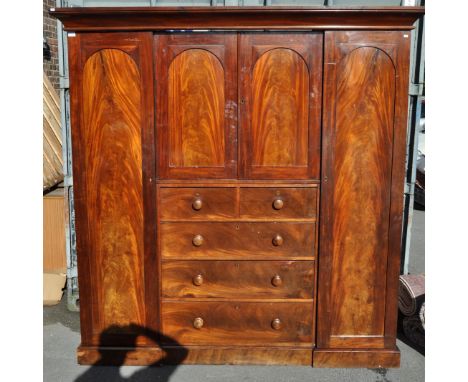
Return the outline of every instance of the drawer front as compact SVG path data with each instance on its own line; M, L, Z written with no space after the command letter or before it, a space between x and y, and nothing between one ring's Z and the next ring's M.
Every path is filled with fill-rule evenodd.
M203 258L224 260L233 259L270 259L304 257L311 259L315 257L315 223L257 223L237 222L222 223L164 223L160 224L161 240L161 254L163 258L192 259L199 259Z
M266 218L271 219L277 219L290 218L305 219L316 218L317 212L317 188L241 188L240 193L240 217L248 219Z
M178 261L168 261L162 263L162 292L163 298L227 298L231 299L252 298L286 298L313 299L314 273L314 261L308 261Z
M182 220L187 219L227 219L237 217L238 212L237 199L237 188L220 188L160 188L159 192L160 206L160 216L161 220L170 219L178 219Z
M163 333L183 345L255 345L268 343L290 345L311 344L314 340L312 331L313 323L313 306L311 302L300 303L278 302L272 303L234 302L162 302L162 325Z

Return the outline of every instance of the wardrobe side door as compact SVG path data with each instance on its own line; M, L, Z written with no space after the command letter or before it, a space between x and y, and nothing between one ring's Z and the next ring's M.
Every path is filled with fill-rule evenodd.
M322 161L322 177L318 301L318 348L365 348L370 349L395 348L398 285L405 158L409 47L409 32L378 31L377 32L325 32L324 107Z
M158 174L159 178L187 179L206 178L237 178L237 35L228 33L216 34L176 34L161 34L155 36L157 99Z
M270 33L248 33L240 35L239 53L240 127L241 177L256 179L319 179L320 163L320 122L321 114L322 50L323 35L318 33Z
M81 346L113 345L128 346L146 342L144 338L136 339L144 328L158 330L158 286L154 281L158 271L154 247L155 227L155 192L154 185L155 171L152 158L154 154L153 119L153 81L151 59L152 33L78 33L69 37L71 89L71 114L74 191L82 340Z

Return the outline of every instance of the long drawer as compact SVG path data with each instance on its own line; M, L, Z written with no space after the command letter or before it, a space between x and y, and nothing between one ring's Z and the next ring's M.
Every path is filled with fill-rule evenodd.
M313 259L315 255L315 223L291 222L284 223L279 222L269 223L242 222L184 223L164 223L160 224L161 252L162 258L185 259L268 259L291 258L299 257Z
M312 299L314 286L314 261L211 261L166 261L162 263L162 298L224 298L228 299L257 298L267 299L274 298Z
M182 345L255 345L262 344L293 345L310 344L314 341L313 330L313 305L309 303L276 302L272 303L265 302L259 303L245 302L162 302L162 329L164 334L170 337Z

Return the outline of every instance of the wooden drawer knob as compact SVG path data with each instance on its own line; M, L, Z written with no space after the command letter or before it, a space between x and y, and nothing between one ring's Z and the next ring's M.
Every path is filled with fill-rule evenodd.
M201 329L202 328L204 324L204 320L202 318L198 317L194 319L193 324L194 328L199 329Z
M271 282L273 286L278 287L282 285L283 281L280 275L276 275L272 278Z
M204 280L203 281L203 276L200 274L199 274L193 277L193 284L197 286L203 285L202 284Z
M276 234L272 240L273 245L275 246L279 246L283 245L284 241L283 237L281 235L277 234L277 236Z
M279 318L275 318L271 323L272 328L275 330L280 330L283 326L281 320Z
M197 211L201 209L203 205L202 200L200 198L196 198L193 202L192 204L192 208Z
M279 210L283 208L284 204L283 200L281 199L275 199L273 203L273 207L275 210Z
M199 235L194 236L192 240L193 245L197 247L201 246L203 244L204 240L203 236L198 234Z

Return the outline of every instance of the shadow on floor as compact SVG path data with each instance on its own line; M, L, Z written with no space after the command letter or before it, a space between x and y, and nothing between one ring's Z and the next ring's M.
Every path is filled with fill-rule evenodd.
M188 354L188 350L169 337L145 327L133 324L126 326L111 326L102 332L100 338L100 350L110 345L115 338L121 336L125 338L126 346L125 350L109 352L100 351L100 359L82 374L75 379L75 382L118 382L122 381L133 382L156 381L167 382L176 369L178 364L182 363ZM156 344L167 343L180 348L177 355L172 354L170 359L166 356L156 361L152 364L137 371L129 377L122 376L120 372L120 366L124 365L128 353L135 349L137 337L146 337ZM175 365L162 367L159 366L168 364Z

